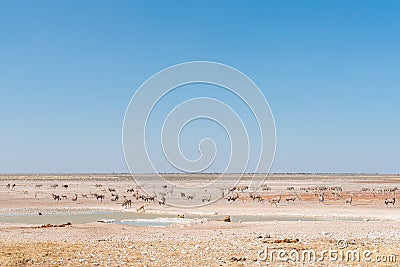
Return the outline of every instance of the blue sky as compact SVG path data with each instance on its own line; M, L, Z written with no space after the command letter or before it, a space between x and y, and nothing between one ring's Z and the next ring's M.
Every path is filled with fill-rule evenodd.
M400 173L400 107L399 103L400 95L400 1L367 1L198 1L0 1L0 172L126 172L121 142L121 130L125 110L136 89L150 76L166 67L187 61L202 60L221 62L243 71L261 88L270 105L275 118L277 134L276 158L272 168L272 172L347 172Z

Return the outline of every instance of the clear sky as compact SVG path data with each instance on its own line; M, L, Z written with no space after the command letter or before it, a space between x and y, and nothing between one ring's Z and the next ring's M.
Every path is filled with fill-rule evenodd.
M166 67L187 61L202 60L221 62L243 71L261 88L270 105L275 118L277 135L277 150L272 172L343 172L400 173L400 1L139 1L0 1L0 172L127 172L121 142L121 131L125 110L136 89L150 76Z

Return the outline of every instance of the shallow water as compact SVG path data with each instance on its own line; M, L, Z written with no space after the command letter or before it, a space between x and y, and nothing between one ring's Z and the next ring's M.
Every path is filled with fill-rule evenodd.
M205 215L201 216L197 215L187 215L184 220L175 217L171 215L138 213L113 211L89 211L91 212L71 213L64 213L44 214L40 216L37 214L12 214L0 215L0 222L6 223L33 224L60 224L70 222L73 224L81 224L95 222L103 220L113 223L142 226L163 226L180 223L188 223L192 220L197 219L207 219L211 221L222 220L225 216L215 216ZM322 218L314 217L292 216L257 216L246 215L242 216L231 216L231 222L252 222L275 221L362 221L362 218Z

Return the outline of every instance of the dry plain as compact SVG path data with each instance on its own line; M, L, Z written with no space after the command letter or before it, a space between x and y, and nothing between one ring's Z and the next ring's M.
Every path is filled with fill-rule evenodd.
M225 181L215 181L215 191L205 191L197 185L206 181L213 182L216 174L192 175L170 174L166 177L174 184L184 183L194 190L189 193L180 191L178 186L152 180L152 175L143 175L140 180L147 179L146 184L139 186L129 174L80 174L66 175L36 174L32 175L0 175L0 266L398 266L400 261L400 211L398 202L392 203L400 183L400 175L272 174L267 177L261 188L245 188L250 178L245 175L236 187L224 187ZM169 199L188 207L184 208L168 205ZM230 216L231 222L224 222L225 216ZM228 179L239 179L233 173Z

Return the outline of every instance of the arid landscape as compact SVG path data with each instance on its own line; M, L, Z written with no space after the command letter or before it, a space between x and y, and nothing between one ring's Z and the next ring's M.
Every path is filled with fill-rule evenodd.
M396 193L400 183L400 175L273 174L268 176L259 189L247 187L250 177L245 175L235 187L224 188L225 181L214 181L216 174L194 175L168 174L166 184L160 184L150 175L142 175L140 181L146 180L145 185L137 185L131 175L123 174L42 175L0 175L0 241L2 248L0 255L0 266L239 266L286 266L291 265L326 266L396 266L400 261L400 216ZM215 190L206 192L197 186L205 181L215 182ZM185 206L204 204L197 207L181 207L168 205L170 199ZM188 192L180 192L179 183L184 183L194 190ZM228 179L238 179L233 173Z

